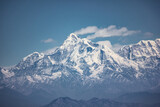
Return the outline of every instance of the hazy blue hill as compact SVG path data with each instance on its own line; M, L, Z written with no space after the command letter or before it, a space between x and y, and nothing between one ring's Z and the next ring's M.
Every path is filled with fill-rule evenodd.
M160 104L156 103L158 104L151 105L136 103L123 103L111 100L105 99L91 98L93 99L87 100L75 100L68 97L61 97L59 98L54 100L50 103L49 104L44 106L45 107L159 107Z
M74 100L68 97L61 97L59 98L52 101L52 102L45 106L43 107L82 107L83 104L84 106L84 101L80 101Z

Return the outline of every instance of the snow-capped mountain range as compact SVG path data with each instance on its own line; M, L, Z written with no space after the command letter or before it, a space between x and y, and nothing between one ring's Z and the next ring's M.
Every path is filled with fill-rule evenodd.
M160 39L156 39L155 41L150 40L146 41L142 40L136 44L125 46L116 53L109 48L107 46L91 42L91 41L85 38L81 39L72 33L64 42L63 44L50 54L47 54L35 52L23 58L18 64L11 68L7 69L0 67L0 81L1 87L4 86L12 89L17 90L27 95L31 93L35 90L40 89L49 93L56 93L57 96L69 95L74 92L85 89L92 90L104 89L105 91L101 94L103 97L103 94L115 91L119 92L121 90L131 90L129 91L138 90L136 91L152 89L159 86L160 84ZM62 95L64 90L68 92ZM94 96L94 94L91 95Z

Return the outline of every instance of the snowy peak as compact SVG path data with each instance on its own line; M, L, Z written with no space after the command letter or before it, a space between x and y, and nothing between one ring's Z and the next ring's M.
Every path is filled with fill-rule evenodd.
M69 37L64 41L63 45L61 45L59 49L62 50L66 50L70 52L78 48L78 49L81 48L89 46L92 47L97 47L100 45L91 42L91 41L85 38L82 38L82 39L77 36L76 34L72 33L71 33Z
M73 33L72 32L64 42L62 46L61 45L60 49L67 49L68 50L69 48L69 51L71 47L72 49L81 39L77 37L77 35Z
M160 39L159 38L155 40L156 43L159 47L160 45Z
M70 44L78 42L80 39L76 34L73 33L72 32L64 42L64 44L70 43Z
M33 52L33 53L23 58L21 62L20 60L20 63L16 66L19 67L23 67L23 68L33 65L35 61L36 62L38 60L43 58L44 56L44 54L43 53Z
M76 34L72 33L71 33L67 39L68 40L75 41L79 39Z
M120 49L118 53L122 56L129 59L134 59L142 57L149 57L153 56L160 57L160 39L156 39L155 41L151 40L143 40L141 41L136 44L124 46L124 47Z
M23 61L30 60L28 59L33 59L34 60L38 58L42 58L44 55L37 52L33 52L33 53L23 58Z
M96 47L100 45L98 44L96 44L85 38L82 38L82 39L77 36L77 35L73 33L72 32L64 42L63 45L59 48L63 48L66 47L67 48L71 46L71 47L79 45L83 45L87 46Z
M4 69L0 69L0 72L6 77L4 78L9 78L13 76L14 76L14 72L10 72L9 70Z

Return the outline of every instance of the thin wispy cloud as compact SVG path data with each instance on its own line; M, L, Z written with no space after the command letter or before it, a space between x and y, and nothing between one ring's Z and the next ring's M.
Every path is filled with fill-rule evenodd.
M118 52L120 48L121 48L125 45L117 44L119 43L112 45L111 49L115 52Z
M100 41L96 42L96 43L107 46L108 47L114 51L114 52L118 52L119 49L123 47L123 45L117 43L117 44L112 45L110 41L106 40L104 41Z
M141 32L138 30L129 30L125 27L117 28L116 25L111 25L105 28L99 28L95 26L89 26L85 28L83 28L79 30L74 32L75 34L79 35L92 34L86 37L89 39L94 39L100 37L105 37L120 36L127 36L135 34Z
M49 38L45 40L42 40L43 43L51 43L56 41L51 38Z
M95 42L98 44L108 46L106 47L112 48L111 42L107 40L103 41L101 41Z
M89 26L85 28L81 28L80 30L73 32L78 35L83 35L91 33L94 33L99 30L96 26Z
M147 38L151 38L154 34L150 32L146 32L145 34L144 32L144 36Z
M53 54L58 47L56 47L58 46L54 47L45 51L42 52L46 55L48 55Z

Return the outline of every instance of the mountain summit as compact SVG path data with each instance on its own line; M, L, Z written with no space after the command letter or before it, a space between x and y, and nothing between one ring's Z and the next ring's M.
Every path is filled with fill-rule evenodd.
M69 37L66 39L69 40L75 41L79 39L76 34L72 33L71 33Z
M159 57L160 49L159 39L152 41L142 41L136 44L125 46L119 50L118 54L113 51L109 48L107 46L91 42L91 41L85 38L79 38L73 33L69 35L69 36L60 47L55 50L51 54L47 54L35 52L22 59L19 63L10 69L0 68L0 84L4 84L0 87L6 87L20 92L26 95L38 95L34 93L38 90L42 92L45 97L53 94L54 97L67 96L74 98L80 98L103 97L110 95L112 93L118 93L123 92L149 90L154 88L159 87L160 66L160 61ZM45 95L44 93L49 93Z

